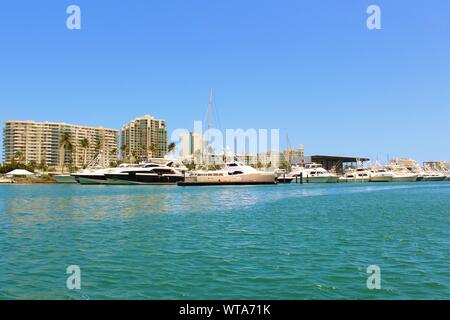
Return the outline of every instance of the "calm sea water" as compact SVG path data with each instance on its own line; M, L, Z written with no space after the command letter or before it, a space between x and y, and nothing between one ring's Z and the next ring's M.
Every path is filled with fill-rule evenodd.
M317 299L450 299L450 182L421 183L403 184L349 184L216 187L35 185L0 185L0 299ZM81 291L71 291L66 288L66 267L77 264L81 269ZM367 290L368 265L378 265L381 269L381 290Z

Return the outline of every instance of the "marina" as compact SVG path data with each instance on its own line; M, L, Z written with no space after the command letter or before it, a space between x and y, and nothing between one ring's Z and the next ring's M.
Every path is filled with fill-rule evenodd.
M377 162L372 166L347 167L342 174L330 172L323 168L322 164L316 163L306 163L302 165L293 165L290 170L261 171L240 162L226 162L218 169L212 170L198 169L190 170L179 160L175 161L171 160L163 164L144 162L140 164L122 164L115 168L107 168L85 169L73 174L54 175L55 182L63 184L69 183L90 184L124 185L176 184L180 186L234 185L283 184L347 183L381 182L403 182L442 181L447 180L450 175L446 162L437 162L439 169L418 165L414 160L408 159L393 160L387 165L382 165Z

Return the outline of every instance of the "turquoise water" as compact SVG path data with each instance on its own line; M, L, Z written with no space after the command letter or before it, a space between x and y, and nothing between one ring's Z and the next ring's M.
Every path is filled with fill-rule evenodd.
M0 185L0 299L304 299L450 299L450 183L445 182L402 184L350 184L202 187L152 186ZM71 291L66 288L66 267L77 264L81 269L81 291ZM381 290L369 290L366 286L368 265L378 265L381 269Z

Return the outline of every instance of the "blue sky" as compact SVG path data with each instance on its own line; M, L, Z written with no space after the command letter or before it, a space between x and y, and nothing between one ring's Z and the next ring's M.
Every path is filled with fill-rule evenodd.
M283 147L286 133L292 146L304 145L307 154L359 155L384 160L388 154L392 157L413 157L421 161L429 159L450 159L450 2L446 0L410 1L257 0L173 0L155 1L51 0L28 1L16 0L2 3L0 10L0 121L10 119L63 122L117 128L139 115L150 114L167 120L169 129L192 128L194 120L205 120L209 88L214 88L220 128L280 128ZM368 30L366 26L366 8L371 4L380 5L382 14L382 30ZM82 30L66 29L66 9L69 4L79 4L82 14Z

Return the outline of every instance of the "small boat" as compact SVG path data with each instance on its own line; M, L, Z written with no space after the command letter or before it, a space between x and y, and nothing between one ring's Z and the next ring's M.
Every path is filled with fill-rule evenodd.
M291 183L294 179L294 177L289 174L285 169L278 169L274 171L274 176L275 174L277 183L283 184L284 183Z
M0 177L0 183L2 184L13 183L13 180L9 178L4 178Z
M281 175L276 178L277 183L283 184L284 183L288 184L293 182L292 181L296 178L289 175Z
M250 166L245 165L239 162L226 162L221 170L202 170L191 172L189 176L186 176L185 181L179 181L177 185L184 186L218 185L248 185L269 184L273 184L277 183L274 172L262 172L257 170Z

